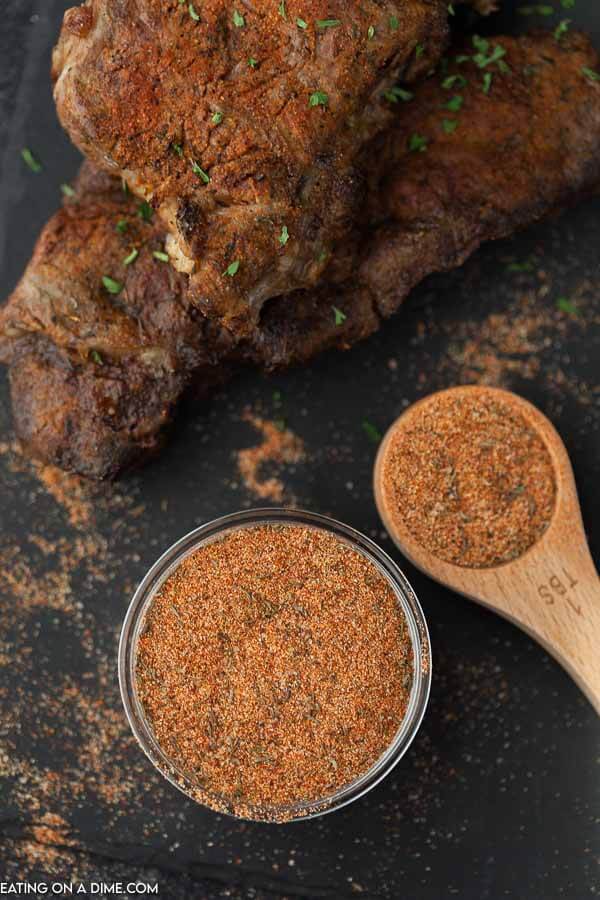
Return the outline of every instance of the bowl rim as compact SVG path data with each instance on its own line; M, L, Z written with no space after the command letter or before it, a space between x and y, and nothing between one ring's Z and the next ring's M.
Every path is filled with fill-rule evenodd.
M118 675L121 697L128 722L140 747L158 771L189 798L217 811L252 821L288 823L317 817L341 808L363 796L387 776L406 752L417 734L427 707L431 685L431 644L425 616L413 589L397 564L371 539L354 528L328 516L304 510L279 507L261 507L232 513L210 521L188 532L166 549L148 570L135 591L124 618L118 647ZM242 816L228 809L226 799L215 796L216 805L211 807L207 794L199 792L199 786L168 757L154 737L136 690L135 667L138 637L143 630L146 614L158 589L185 557L204 544L221 538L228 532L263 524L295 525L315 528L333 534L371 561L391 586L406 618L413 651L413 679L407 710L395 736L379 759L364 773L332 794L319 800L302 801L268 810L248 807L249 814Z

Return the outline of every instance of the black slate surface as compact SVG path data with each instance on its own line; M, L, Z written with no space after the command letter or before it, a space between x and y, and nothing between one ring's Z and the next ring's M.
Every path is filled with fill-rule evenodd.
M48 473L30 465L11 450L9 400L4 372L0 383L0 823L2 847L0 877L7 881L141 881L158 884L161 897L443 898L589 898L600 892L597 860L599 848L598 719L578 690L553 660L514 627L434 584L402 561L382 532L371 495L370 476L376 446L362 427L365 419L382 431L407 403L436 388L462 381L489 381L517 389L551 415L572 455L592 552L600 558L600 519L596 488L600 474L600 332L599 201L592 201L515 239L485 248L458 273L429 279L383 332L347 354L328 354L308 368L266 379L247 373L203 409L182 417L168 448L156 463L113 488L86 489L66 481L62 488L83 496L76 507L56 500L48 490ZM123 720L116 682L115 654L119 628L132 588L161 550L197 523L257 502L239 481L235 453L259 439L242 415L246 407L269 418L281 418L306 443L306 461L282 472L286 502L334 515L380 540L405 569L427 613L434 649L433 695L426 720L412 749L392 775L365 799L338 813L307 823L275 827L237 822L195 806L157 776L134 743ZM4 0L0 22L0 126L2 130L0 182L0 267L5 297L22 272L41 226L60 201L60 184L74 174L79 158L56 122L48 76L49 56L67 0ZM600 13L595 0L578 0L574 9L534 21L551 27L564 15L591 31L600 45ZM511 2L484 27L499 32L523 20ZM33 175L19 157L26 145L43 161L44 173ZM577 316L560 311L556 302L562 295L576 304Z

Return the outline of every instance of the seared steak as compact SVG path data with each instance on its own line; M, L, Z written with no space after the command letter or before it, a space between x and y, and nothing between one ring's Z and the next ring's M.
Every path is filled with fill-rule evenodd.
M394 115L383 95L400 78L409 82L433 69L443 51L447 29L445 0L371 0L349 3L339 0L258 0L254 4L215 0L192 3L177 0L92 0L66 12L61 38L54 54L55 98L60 119L81 151L102 169L125 178L131 189L156 207L166 231L166 248L176 267L189 274L190 302L238 335L248 334L257 322L262 304L270 297L315 284L324 276L332 246L350 232L363 196L364 183L354 164L359 151Z
M171 419L174 406L194 371L201 389L201 369L206 365L206 389L224 378L231 339L185 301L187 278L152 254L163 250L164 231L157 223L147 223L140 215L140 203L123 191L120 180L109 177L85 163L75 184L76 194L47 224L38 241L31 261L9 304L0 313L0 359L11 364L11 384L16 431L33 455L92 477L109 477L160 444L162 432ZM101 281L104 276L114 292L121 283L124 289L112 294Z
M46 226L27 271L0 316L0 359L10 365L16 433L34 455L87 475L108 478L157 447L181 394L188 385L205 392L241 364L255 363L267 369L303 361L331 346L347 347L374 331L426 274L457 266L485 240L501 237L592 192L600 182L600 85L589 73L598 70L599 58L585 37L573 33L557 43L551 35L479 41L455 50L443 70L419 87L415 100L402 104L393 127L370 146L363 162L370 193L351 237L338 248L329 270L331 280L315 289L268 301L251 336L239 342L200 315L189 297L186 277L152 254L161 253L165 235L160 222L143 222L138 201L123 192L120 183L84 165L75 196Z

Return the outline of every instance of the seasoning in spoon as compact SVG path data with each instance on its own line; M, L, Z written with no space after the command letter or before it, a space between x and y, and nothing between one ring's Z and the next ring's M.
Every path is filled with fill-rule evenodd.
M508 562L519 557L538 541L550 523L556 502L556 480L552 460L543 440L510 401L510 394L487 388L469 386L433 394L407 411L392 429L382 449L380 485L391 528L404 528L426 549L442 560L464 567L485 568Z
M165 580L150 603L137 644L135 667L138 696L156 742L175 767L197 786L193 797L215 809L251 818L282 820L298 815L289 805L322 801L372 768L393 740L406 714L413 678L413 649L406 619L391 584L368 558L326 530L292 524L266 524L235 529L191 552Z

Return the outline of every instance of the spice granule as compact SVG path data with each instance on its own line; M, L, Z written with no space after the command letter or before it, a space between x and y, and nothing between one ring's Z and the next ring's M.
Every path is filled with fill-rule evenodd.
M551 521L556 499L556 479L551 457L542 439L514 406L491 389L466 387L432 396L404 415L389 440L383 461L382 478L385 503L393 525L407 529L414 539L440 559L463 567L484 568L508 562L519 557L538 541Z
M391 584L367 558L331 533L306 526L269 524L236 529L190 553L162 585L147 610L136 653L137 692L156 740L173 764L199 787L193 794L214 808L254 818L286 818L281 809L299 802L319 802L369 770L391 743L405 715L413 678L413 652L406 619Z

